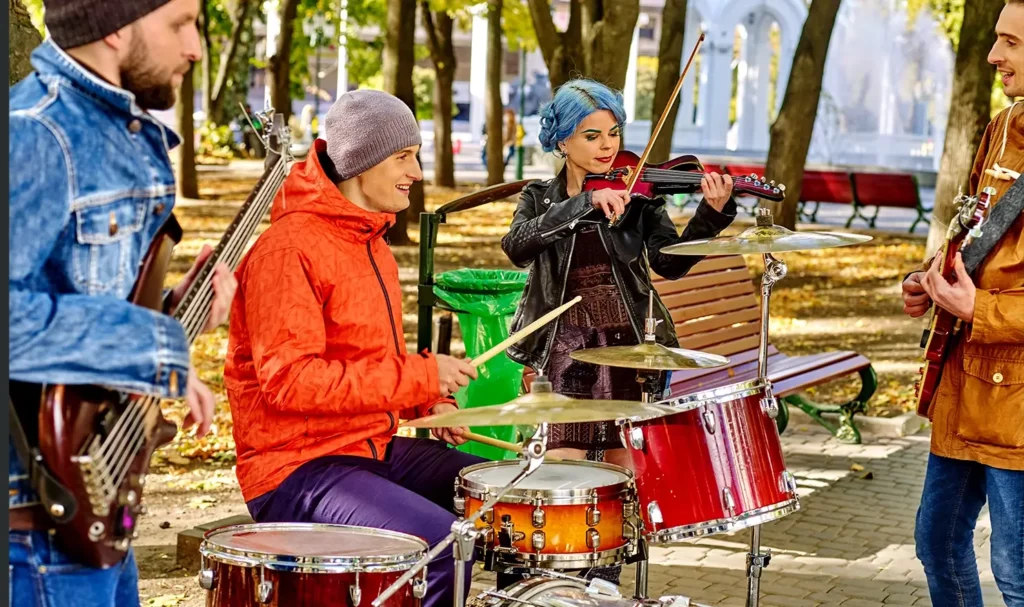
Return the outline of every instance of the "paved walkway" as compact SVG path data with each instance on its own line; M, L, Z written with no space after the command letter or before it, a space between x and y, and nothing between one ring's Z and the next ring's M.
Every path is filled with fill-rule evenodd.
M788 428L783 439L788 468L797 476L802 510L762 527L762 544L772 551L772 561L762 576L761 606L768 607L815 607L819 606L874 607L881 605L930 606L924 574L914 550L913 531L928 451L928 436L924 434L903 438L865 438L865 445L845 445L813 427L799 425ZM749 545L749 530L736 533L706 538L677 546L652 548L649 570L649 596L679 594L714 607L745 606L745 560ZM990 525L986 508L976 532L975 548L979 557L986 606L1004 606L993 579L989 559ZM493 587L493 577L484 571L474 576L474 591ZM632 593L633 567L623 572L623 594ZM874 475L871 480L859 478L864 472L851 471L852 464L859 464Z

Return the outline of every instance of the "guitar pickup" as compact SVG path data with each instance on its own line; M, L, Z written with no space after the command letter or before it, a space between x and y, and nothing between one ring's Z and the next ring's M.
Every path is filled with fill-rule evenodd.
M921 339L919 347L922 348L926 348L927 346L930 333L930 330L927 329L923 330Z

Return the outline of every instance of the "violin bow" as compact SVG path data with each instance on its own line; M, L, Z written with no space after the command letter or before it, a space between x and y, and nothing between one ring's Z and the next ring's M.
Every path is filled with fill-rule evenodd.
M653 146L658 137L671 109L676 102L686 76L706 37L706 33L702 32L699 37L667 103L666 104L653 132L635 170L628 176L626 192L630 195L641 172L648 159ZM617 226L622 216L612 218L609 224L612 227Z

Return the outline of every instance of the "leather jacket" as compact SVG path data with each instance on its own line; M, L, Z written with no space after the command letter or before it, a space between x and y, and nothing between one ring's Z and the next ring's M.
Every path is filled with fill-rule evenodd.
M650 269L666 279L678 279L704 257L662 254L663 247L685 241L715 237L731 223L736 215L736 203L731 197L721 213L702 200L681 236L667 214L662 199L633 198L618 226L610 227L602 212L592 207L592 192L584 192L570 198L567 193L564 169L556 178L531 182L522 192L509 231L502 239L502 249L517 267L530 268L528 280L510 330L514 333L563 303L576 234L583 227L596 224L602 241L610 257L613 279L623 297L638 343L642 342L651 284ZM558 323L557 318L506 350L509 358L521 364L540 370L546 367ZM655 292L655 317L660 320L656 330L657 342L670 347L679 346L673 323L666 307ZM646 246L647 261L643 255Z

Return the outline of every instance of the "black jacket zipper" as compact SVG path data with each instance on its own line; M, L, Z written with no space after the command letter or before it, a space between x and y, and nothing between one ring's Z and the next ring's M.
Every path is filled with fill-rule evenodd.
M372 253L372 244L373 238L366 244L368 257L374 270L383 294L385 300L392 329L394 344L398 355L402 357L403 353L401 350L398 336L396 323L394 318L390 300L386 287ZM389 427L387 431L389 432L395 427L395 417L391 411L386 412L389 419ZM376 451L371 444L375 460L376 458Z

